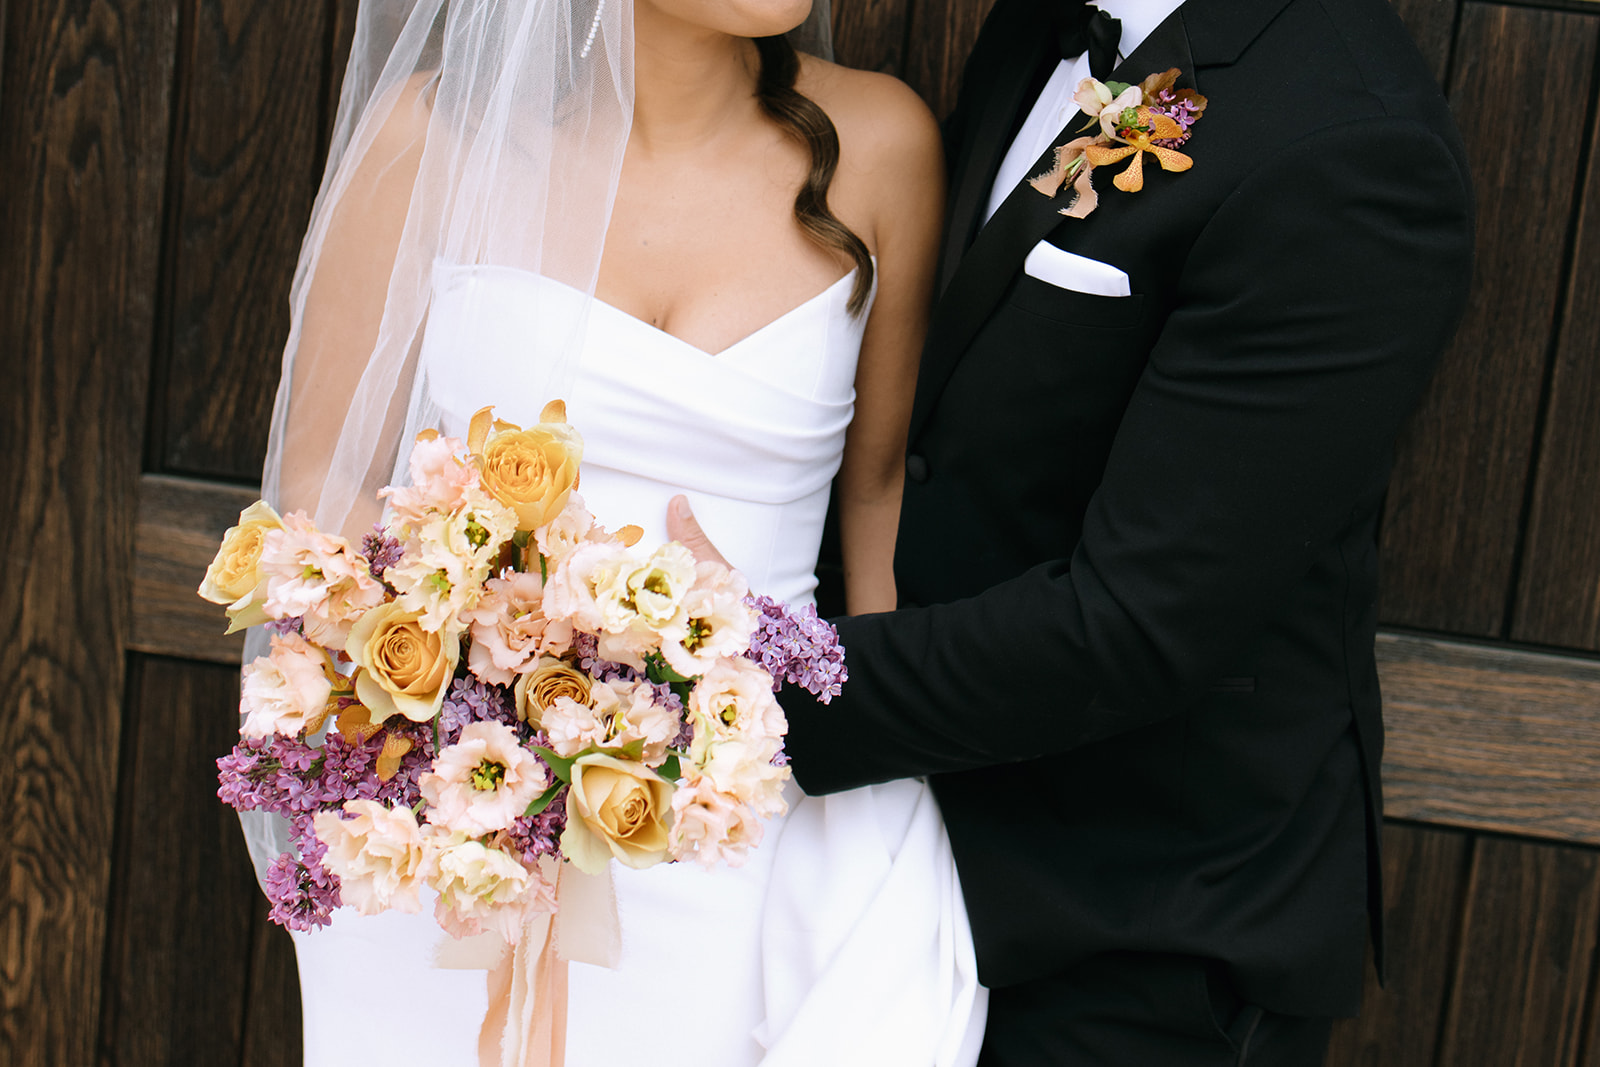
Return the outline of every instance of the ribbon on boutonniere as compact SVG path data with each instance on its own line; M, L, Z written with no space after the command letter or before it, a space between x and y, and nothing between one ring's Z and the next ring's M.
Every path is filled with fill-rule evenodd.
M1153 155L1163 170L1180 173L1193 167L1193 159L1179 151L1208 104L1205 97L1191 90L1173 90L1181 71L1173 68L1134 84L1083 79L1073 97L1091 121L1084 129L1099 124L1100 134L1078 137L1055 148L1051 169L1028 179L1035 191L1054 199L1070 181L1072 197L1059 213L1072 218L1085 218L1097 208L1099 197L1091 182L1094 169L1132 157L1128 165L1112 181L1123 192L1136 193L1144 188L1143 163L1145 154Z

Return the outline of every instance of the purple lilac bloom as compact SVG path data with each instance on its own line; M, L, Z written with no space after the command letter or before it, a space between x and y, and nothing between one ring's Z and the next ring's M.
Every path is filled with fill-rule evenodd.
M452 743L459 737L460 731L473 722L484 721L501 722L514 727L518 723L512 691L507 687L491 685L469 675L454 680L442 703L439 722L441 742Z
M371 532L362 536L362 553L367 560L372 577L381 582L387 569L398 564L402 558L403 550L399 541L387 533L381 524L376 524Z
M1186 142L1190 136L1190 128L1200 116L1199 110L1189 99L1180 99L1172 89L1165 89L1156 94L1156 103L1149 108L1152 112L1169 117L1179 125L1182 131L1179 136L1172 138L1153 139L1151 143L1165 148L1176 149Z
M566 824L566 792L564 790L555 797L547 808L538 815L518 817L507 831L512 852L526 865L532 866L540 856L557 854L559 846L559 837Z
M278 636L286 636L292 633L303 635L302 620L299 616L267 621L264 625L267 631Z
M763 666L774 678L775 688L781 683L796 684L809 691L824 703L839 695L848 676L836 629L818 616L813 604L797 610L766 596L752 598L749 602L757 614L757 628L752 637L748 656Z
M305 853L304 860L297 858L293 852L284 852L271 865L265 875L265 889L271 903L269 918L291 930L308 931L330 924L332 911L342 904L339 878L321 864L321 859L327 849L314 836L308 834L300 846Z

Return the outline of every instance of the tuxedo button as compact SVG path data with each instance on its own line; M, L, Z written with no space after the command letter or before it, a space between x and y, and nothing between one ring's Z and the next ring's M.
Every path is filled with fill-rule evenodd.
M930 472L928 464L925 458L918 454L909 454L906 460L906 473L911 480L918 483L924 483L928 480Z

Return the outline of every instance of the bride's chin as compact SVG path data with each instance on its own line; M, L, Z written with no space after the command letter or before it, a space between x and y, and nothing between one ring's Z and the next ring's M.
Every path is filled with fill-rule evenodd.
M775 36L797 28L805 22L812 10L812 0L636 0L636 8L648 4L667 16L735 37L752 38Z

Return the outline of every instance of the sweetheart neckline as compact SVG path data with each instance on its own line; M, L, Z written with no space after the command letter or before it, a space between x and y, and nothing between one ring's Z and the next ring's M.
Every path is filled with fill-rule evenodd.
M592 298L595 305L606 309L623 319L631 322L653 333L658 334L694 352L711 359L718 359L744 345L828 296L846 282L854 280L859 268L852 269L822 290L716 352L711 352L677 335L671 333L596 296Z

